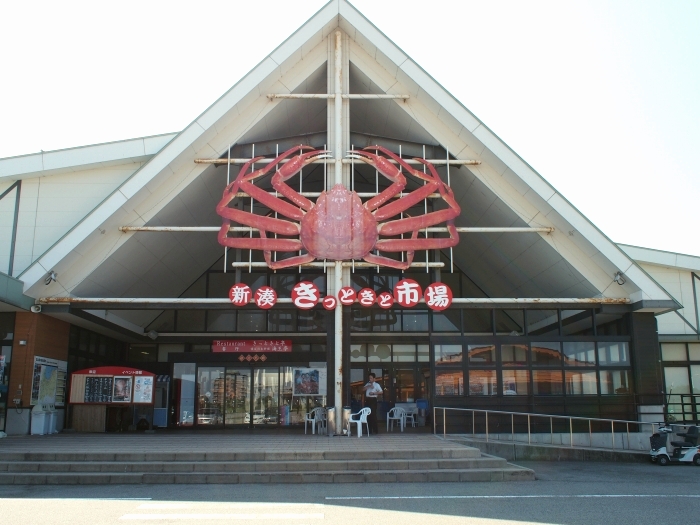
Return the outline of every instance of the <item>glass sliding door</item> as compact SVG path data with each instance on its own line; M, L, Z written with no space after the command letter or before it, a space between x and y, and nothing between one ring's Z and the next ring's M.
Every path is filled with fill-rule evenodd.
M225 392L224 367L199 367L197 379L197 426L218 427L223 426L224 420L224 402Z
M250 425L250 420L251 398L250 394L251 390L251 383L252 371L248 368L227 368L225 377L226 391L224 410L225 425Z
M253 371L253 425L274 425L278 424L279 408L279 368L258 368Z

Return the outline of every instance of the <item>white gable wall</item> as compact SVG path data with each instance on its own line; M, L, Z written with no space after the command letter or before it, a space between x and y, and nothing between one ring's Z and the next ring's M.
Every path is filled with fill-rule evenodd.
M144 164L140 162L132 162L108 167L101 167L56 175L23 179L21 185L20 202L14 260L14 275L18 275L99 205L108 196ZM14 192L0 201L0 244L3 248L0 252L0 271L6 271L9 263L9 249L14 218ZM0 192L13 183L6 182L0 188Z

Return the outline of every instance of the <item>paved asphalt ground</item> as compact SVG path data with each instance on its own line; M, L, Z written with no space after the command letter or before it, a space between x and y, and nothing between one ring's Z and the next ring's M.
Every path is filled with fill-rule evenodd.
M487 483L285 485L154 485L76 486L0 486L0 523L13 525L56 524L86 525L139 523L228 523L376 525L475 524L639 524L696 523L700 515L700 468L686 465L663 467L650 464L547 462L522 462L521 465L534 469L538 479L532 482Z

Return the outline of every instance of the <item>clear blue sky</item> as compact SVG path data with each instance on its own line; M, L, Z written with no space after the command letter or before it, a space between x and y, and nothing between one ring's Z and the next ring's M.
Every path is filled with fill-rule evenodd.
M700 174L696 153L700 139L700 1L467 1L355 0L356 7L542 175L614 241L700 256ZM200 0L196 2L4 2L0 7L0 57L3 79L0 83L0 157L10 156L181 130L326 3L322 0L249 2Z

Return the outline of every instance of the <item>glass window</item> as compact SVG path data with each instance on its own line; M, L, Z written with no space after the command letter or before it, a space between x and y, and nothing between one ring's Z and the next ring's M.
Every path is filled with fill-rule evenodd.
M690 372L692 384L692 394L700 394L700 365L690 365Z
M601 395L624 395L633 393L631 385L631 372L628 370L600 370L600 379Z
M595 365L595 344L592 342L564 342L563 344L565 364L569 366L580 366Z
M527 354L528 348L527 344L503 344L501 347L501 360L504 365L527 365Z
M296 330L296 310L280 310L272 309L268 311L268 327L270 332L292 332Z
M416 362L416 350L415 345L393 344L393 362Z
M687 367L664 367L665 388L666 388L665 392L667 395L674 394L690 394L690 386Z
M463 371L449 371L441 370L436 372L435 379L435 392L436 396L459 396L463 395Z
M496 347L492 344L483 344L481 345L468 345L467 351L469 364L494 364L496 360Z
M527 310L527 315L528 335L540 336L559 335L559 316L557 310Z
M662 361L687 361L686 349L686 345L683 343L663 343L661 345Z
M598 342L598 357L600 365L629 365L629 356L628 343L624 342Z
M566 391L567 395L596 395L598 391L597 388L597 375L595 371L566 371Z
M396 402L414 402L415 398L415 388L414 369L407 369L403 370L399 369L394 372L395 381L394 384L394 398Z
M682 420L685 420L684 407L687 412L691 406L683 406L683 401L687 402L687 398L684 400L680 394L690 394L689 367L664 367L665 390L669 416Z
M261 332L265 331L266 325L266 313L252 310L238 310L238 332ZM179 316L178 318L178 328L180 327Z
M434 345L435 357L435 362L437 366L460 364L462 361L462 345Z
M227 368L225 377L226 385L225 414L225 425L244 425L246 417L250 420L250 405L251 379L252 373L251 369L245 368ZM289 397L291 399L291 381L289 381ZM284 377L289 378L289 374Z
M15 322L15 313L0 313L0 340L5 341L10 341L13 339L13 335Z
M531 344L532 366L560 366L561 362L561 343L557 342L533 342Z
M689 343L688 346L689 360L692 361L700 361L700 343Z
M366 332L371 331L371 323L372 311L368 308L356 308L351 310L350 314L351 330L353 332Z
M326 324L327 316L331 313L324 310L318 310L315 309L311 310L297 310L297 316L298 332L321 332L326 331Z
M433 331L438 332L461 332L461 309L452 309L441 312L435 312L432 314L433 320Z
M529 370L502 370L503 391L503 395L529 395L530 375Z
M524 334L524 317L523 310L496 310L496 335L507 335L518 336Z
M492 396L497 394L497 387L496 370L477 370L473 369L469 371L469 396Z
M422 345L418 344L420 345L417 345L417 360L420 362L429 362L429 345L426 344Z
M403 310L402 314L403 320L403 330L409 332L428 332L428 315L427 311L423 311Z
M207 317L207 331L212 332L232 332L236 331L236 310L209 310Z
M387 362L391 361L391 349L390 345L386 344L379 344L375 345L367 344L368 356L368 362Z
M365 344L351 344L350 349L350 362L367 362L367 349Z
M492 309L467 309L463 310L464 328L464 333L472 335L493 335L492 316Z
M562 395L563 391L563 383L561 370L533 370L533 391L534 395Z
M372 331L388 332L401 331L402 327L401 310L390 309L388 310L371 310L372 322Z
M592 310L562 310L561 314L562 320L562 335L568 336L575 335L593 335L593 319Z

